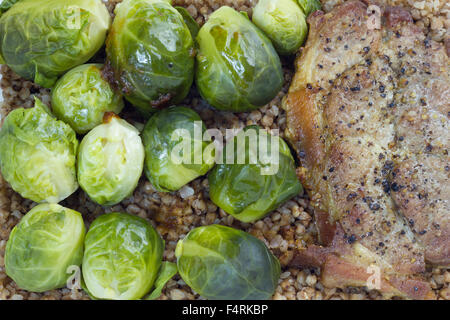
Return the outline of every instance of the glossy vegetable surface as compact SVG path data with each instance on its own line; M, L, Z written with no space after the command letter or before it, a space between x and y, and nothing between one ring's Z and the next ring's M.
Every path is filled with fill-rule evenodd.
M273 294L277 285L280 274L280 264L278 260L268 249L263 242L247 233L232 228L219 225L212 225L193 229L184 239L179 241L176 248L177 266L182 279L196 292L207 299L216 300L258 300L269 299Z
M144 299L149 300L154 300L160 297L162 293L162 291L167 282L173 278L177 273L177 267L175 263L173 263L165 261L166 262L163 262L159 273L157 278L155 282L154 288L150 295L149 295Z
M155 188L160 191L174 191L179 189L186 184L200 176L204 175L214 166L214 150L206 147L212 142L202 141L206 128L198 114L190 108L184 107L172 107L161 111L152 116L146 125L142 135L146 153L145 166L145 172L148 178Z
M52 92L52 110L57 117L70 125L78 134L83 134L101 124L104 116L105 112L109 112L120 113L124 105L122 97L119 93L114 91L106 80L103 79L101 72L102 65L96 64L86 64L75 68L66 73L56 84Z
M260 0L253 10L252 20L271 40L278 52L283 55L287 55L294 54L304 42L307 36L308 28L305 17L305 15L295 0Z
M196 82L199 91L203 98L216 108L221 110L237 112L249 111L265 105L275 97L281 88L284 80L280 59L271 42L250 20L230 7L224 6L214 12L200 30L197 39L199 50L197 55Z
M40 100L36 99L35 107L28 109L19 108L12 111L6 118L0 132L0 170L5 180L10 183L13 189L24 197L37 202L44 202L57 203L72 194L78 187L76 176L76 155L78 143L75 133L69 125L57 120Z
M152 288L161 266L164 247L164 242L148 221L138 217L123 213L109 213L99 217L92 223L86 236L82 270L84 282L90 294L99 299L122 300L133 300L142 298Z
M105 115L105 123L93 129L83 138L78 155L78 180L82 189L88 194L90 198L99 204L104 205L113 205L118 203L130 195L136 187L143 170L144 154L144 149L138 130L130 124L123 120L112 114Z
M35 207L24 216L19 223L12 231L6 246L5 259L5 267L7 275L13 279L21 289L36 292L42 292L64 287L70 275L69 266L80 266L82 261L85 230L84 222L80 213L56 204L42 204Z
M21 0L0 17L0 48L1 54L9 67L19 75L44 87L51 88L59 76L68 70L89 60L103 45L111 19L106 7L101 0L73 0L69 1L51 0Z
M289 199L297 195L302 191L302 187L296 175L294 160L287 145L281 138L273 136L256 126L248 126L233 139L232 143L226 143L224 150L224 159L223 164L218 164L208 175L210 190L210 198L219 207L239 220L245 222L253 222L263 217ZM245 135L256 132L253 141ZM261 148L263 142L265 142L267 150Z
M124 94L127 100L147 115L159 108L178 103L187 96L193 81L194 59L194 43L188 27L186 25L181 14L168 3L160 0L125 0L116 7L115 12L116 16L107 40L107 55L113 78Z

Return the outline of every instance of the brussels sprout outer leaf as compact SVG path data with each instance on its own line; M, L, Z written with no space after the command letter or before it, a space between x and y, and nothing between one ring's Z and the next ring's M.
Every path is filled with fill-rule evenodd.
M125 98L142 112L146 117L159 108L178 103L187 96L193 81L194 61L194 42L181 14L165 1L139 0L125 0L116 7L115 12L116 16L106 42L106 49L109 65L113 72L113 78L124 94Z
M141 299L152 288L161 266L164 247L164 242L149 222L139 217L123 213L110 213L101 216L93 222L86 236L82 270L84 280L89 293L99 299L122 300L130 300Z
M297 0L299 5L303 10L303 11L307 17L312 13L316 11L321 9L321 4L319 0Z
M168 262L166 261L162 263L162 264L158 277L155 282L155 287L151 294L146 297L145 300L154 300L160 297L165 284L177 274L177 265L174 263Z
M63 207L57 204L41 204L29 211L12 231L6 246L5 259L5 267L7 275L13 279L21 289L36 292L42 292L64 287L70 275L67 271L70 266L79 266L82 261L85 230L84 222L80 213Z
M0 13L7 11L10 8L16 3L22 0L4 0L0 2Z
M111 18L104 4L99 0L74 0L70 1L50 0L21 0L0 17L0 48L1 54L9 67L19 75L44 87L51 88L59 76L66 71L87 61L100 49L104 42Z
M145 166L145 172L147 177L156 189L161 192L176 191L186 184L200 176L205 175L214 165L214 158L213 149L209 153L205 148L211 143L203 140L203 136L206 129L199 115L191 109L186 107L171 107L157 113L151 117L146 125L142 135L146 153ZM190 148L190 154L177 154L186 160L179 164L174 162L172 156L182 144L187 144ZM186 133L175 139L171 139L176 136L177 130L184 130ZM200 133L200 140L196 140L196 132ZM195 160L200 154L202 157L196 164Z
M270 38L276 49L281 55L289 55L295 53L305 41L308 31L308 27L305 15L295 0L260 0L254 9L252 18L254 23Z
M120 113L124 106L123 100L121 95L113 90L107 81L102 78L101 71L102 65L98 64L86 64L75 68L66 73L62 78L58 80L52 91L52 108L55 115L60 119L66 122L79 134L83 134L101 124L104 116L105 112L109 112Z
M54 118L48 109L40 100L36 99L35 107L30 109L19 108L12 111L6 118L0 133L0 168L3 176L11 185L13 189L24 197L37 202L44 202L57 203L72 194L78 187L75 167L78 142L75 133L70 126Z
M183 7L176 6L175 9L181 14L183 18L185 23L189 29L191 34L192 38L195 39L200 29L199 25L198 24L193 18L187 10Z
M200 93L205 100L217 109L228 111L239 112L252 110L264 105L272 100L280 90L284 81L280 59L271 42L254 24L241 14L229 7L224 6L214 12L200 30L197 36L198 49L196 71L196 83Z
M224 156L223 164L216 165L208 176L210 188L210 198L214 203L237 219L244 222L253 222L263 217L286 201L302 192L302 187L296 175L295 163L287 145L280 137L272 137L256 126L250 126L241 131L234 139L233 164L229 164L229 160L225 158L229 153L228 149L232 146L226 145L223 152ZM259 147L260 139L266 139L268 147L266 155L271 155L271 140L275 138L279 145L279 162L277 166L274 159L264 165L261 161L261 155L258 151L258 158L256 163L252 163L248 139L242 139L248 129L254 129L259 133L257 142ZM245 161L240 165L238 160L239 146L245 151ZM274 171L273 174L262 175L262 170L272 167Z
M182 240L178 242L176 249L177 264L179 273L183 280L196 292L207 299L216 300L256 300L269 299L273 294L277 285L280 274L280 264L278 260L268 249L263 242L247 233L232 228L218 225L195 228Z
M108 122L96 127L92 130L83 138L78 155L78 180L82 189L88 194L90 198L99 204L104 205L113 205L118 203L130 195L136 187L142 174L145 154L143 145L137 129L125 121L113 115Z

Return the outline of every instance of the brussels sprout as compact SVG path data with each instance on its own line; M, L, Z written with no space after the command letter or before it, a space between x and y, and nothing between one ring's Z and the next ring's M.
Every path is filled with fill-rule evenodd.
M214 12L210 17L207 23L201 28L197 38L199 49L197 60L196 84L202 97L216 108L221 110L239 112L252 110L264 105L273 99L281 89L284 79L280 59L271 42L256 26L243 15L229 7L224 6Z
M40 204L26 214L12 231L6 246L5 257L5 267L7 275L12 278L21 289L37 292L41 292L64 287L70 275L69 267L81 265L83 254L83 245L85 234L84 222L80 213L56 204Z
M92 223L85 239L85 248L82 266L83 279L88 290L93 296L100 299L119 300L133 300L142 298L152 288L161 266L164 247L164 242L150 224L142 218L123 213L110 213L101 216Z
M289 55L296 52L304 42L307 34L308 28L305 17L303 12L294 0L260 0L253 10L253 21L272 41L277 51L283 55Z
M297 0L299 4L306 16L308 16L312 13L316 11L321 9L321 4L319 0Z
M186 107L172 107L161 111L152 116L146 125L143 134L143 140L146 154L145 165L145 172L147 177L156 189L160 191L176 191L186 184L200 176L204 175L214 166L214 148L207 147L212 143L203 140L206 128L198 114L194 111Z
M237 219L244 222L252 222L260 219L286 201L302 192L302 187L296 175L295 164L289 148L281 138L273 136L256 126L249 126L239 133L224 149L224 157L223 164L218 164L208 175L210 190L210 197L212 201L226 212L232 215Z
M280 274L280 264L278 260L268 249L263 242L247 233L236 229L219 225L212 225L193 229L183 240L178 241L175 253L177 260L178 271L183 280L195 291L205 298L213 300L258 300L269 299L273 294L276 288Z
M195 39L200 29L199 25L198 24L184 7L180 7L178 6L174 8L182 15L182 16L185 23L189 29L191 34L192 38Z
M167 262L162 262L159 273L154 283L154 287L149 295L142 299L147 300L154 300L158 299L161 295L163 289L168 281L172 279L177 273L177 267L175 263ZM83 279L81 279L80 283L82 288L89 296L93 300L100 300L93 296L88 289Z
M186 25L181 14L168 3L161 0L125 0L116 7L115 12L116 16L110 33L107 39L106 51L113 79L122 90L126 99L139 109L143 114L147 116L158 108L178 103L187 96L193 81L194 59L194 43L188 27Z
M78 134L84 134L96 126L101 124L105 112L109 112L120 113L124 105L121 95L117 93L110 87L109 83L102 78L101 71L102 65L96 64L86 64L73 69L64 75L56 84L52 92L52 108L54 113L59 119L64 121L70 125Z
M144 156L144 149L138 130L130 124L111 113L107 113L103 124L90 131L83 139L80 145L78 156L78 180L81 187L89 196L91 199L101 205L113 205L118 203L127 197L132 194L137 185L143 170Z
M66 71L87 61L100 49L104 42L111 18L105 6L101 0L74 0L70 1L50 0L21 0L0 17L0 51L8 66L19 75L40 85L49 88L53 86L58 77Z
M35 107L30 109L18 108L8 114L0 132L0 169L5 180L10 183L13 189L24 197L37 202L44 202L57 203L75 192L78 187L75 167L78 142L75 133L70 126L54 118L48 109L40 100L36 99Z

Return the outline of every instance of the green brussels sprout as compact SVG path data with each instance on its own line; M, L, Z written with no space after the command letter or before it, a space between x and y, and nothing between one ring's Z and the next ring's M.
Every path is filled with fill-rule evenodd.
M212 225L192 229L184 239L178 242L175 253L177 260L178 271L183 280L195 291L205 298L212 300L266 300L272 296L277 286L280 274L280 264L278 260L269 250L262 241L245 232L220 225Z
M111 19L106 7L101 0L73 0L69 1L51 0L21 0L0 17L0 48L1 54L9 67L19 75L44 87L51 88L59 76L68 70L89 60L103 45Z
M307 17L312 13L316 11L321 9L321 4L319 0L297 0L299 5L303 10L303 11Z
M81 187L89 196L92 200L101 205L113 205L118 203L132 194L137 185L143 170L144 156L144 148L138 131L135 127L111 113L106 113L104 123L91 130L83 139L80 145L78 156L78 180Z
M36 99L35 108L25 109L21 108L13 110L6 118L0 133L0 169L5 180L10 183L12 188L23 197L38 202L58 203L76 191L78 187L76 176L76 156L78 145L76 134L70 126L61 121L57 120L40 100Z
M159 112L151 117L146 125L142 134L146 154L145 165L145 172L147 177L156 189L163 192L172 191L176 191L191 181L207 173L214 165L214 148L209 147L212 143L203 140L206 129L199 115L191 109L186 107L170 107Z
M217 109L228 111L239 112L252 110L267 104L277 95L281 88L284 80L280 59L271 42L257 27L242 14L227 6L224 6L214 12L200 30L197 37L199 51L197 56L196 77L196 83L201 96Z
M152 288L161 266L164 248L164 242L149 222L139 217L123 213L110 213L98 217L91 225L85 239L85 248L82 267L83 280L90 294L99 299L118 300L134 300L142 298Z
M126 99L141 111L144 115L148 116L156 109L180 102L187 96L193 81L194 65L194 42L181 14L168 3L161 0L125 0L116 7L115 12L116 16L107 40L106 49L108 60L108 66L113 79L122 91Z
M70 267L81 265L83 254L83 246L85 234L85 228L81 213L56 204L40 204L29 211L13 229L6 245L5 258L5 267L7 275L14 280L20 289L36 292L42 292L64 287L70 276Z
M305 41L308 30L308 26L306 22L305 15L300 7L297 5L296 0L260 0L253 10L253 21L272 41L277 51L283 55L289 55L295 53Z
M256 126L249 126L239 133L233 140L225 146L222 164L218 164L208 175L210 190L210 198L218 206L242 222L253 222L263 217L291 198L297 195L302 191L302 187L296 175L295 163L288 146L280 137L273 136Z
M64 121L70 125L77 133L83 134L101 124L105 112L109 112L120 113L124 105L122 96L113 90L107 81L102 78L101 71L102 65L96 64L87 64L76 67L65 74L62 78L58 80L52 92L52 108L54 113L59 119Z
M0 2L0 13L2 13L6 11L10 8L16 3L22 0L3 0L1 1Z
M192 38L195 39L200 29L199 25L198 24L193 18L187 10L183 7L176 6L175 8L182 16L185 23L189 29L191 34Z

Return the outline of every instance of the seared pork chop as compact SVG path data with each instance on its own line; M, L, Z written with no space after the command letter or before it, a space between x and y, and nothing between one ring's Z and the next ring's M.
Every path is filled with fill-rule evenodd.
M313 202L321 244L299 249L291 264L299 266L321 266L323 284L332 287L365 286L379 274L377 287L385 297L426 298L431 296L429 284L422 279L426 264L450 266L450 222L449 144L450 90L449 59L443 46L425 37L422 31L413 24L410 14L402 8L381 7L382 17L380 28L376 28L368 22L368 6L360 1L345 2L328 14L318 11L309 17L310 31L306 45L296 63L297 70L284 104L287 115L287 136L297 152L302 165L299 169L299 176Z

